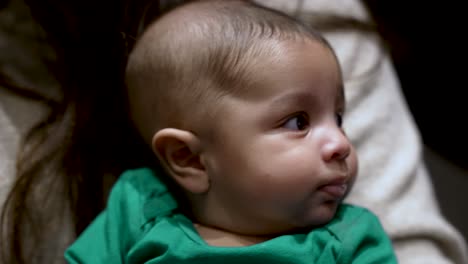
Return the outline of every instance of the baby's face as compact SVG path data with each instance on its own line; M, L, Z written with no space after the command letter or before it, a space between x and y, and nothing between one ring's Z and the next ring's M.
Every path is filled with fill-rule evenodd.
M210 194L219 206L228 212L233 231L252 235L271 234L288 231L298 228L319 225L331 220L336 211L337 207L351 187L357 171L356 154L341 127L341 119L344 109L344 100L341 77L337 63L332 53L320 43L312 41L282 43L280 55L270 60L265 60L264 65L258 65L254 87L241 96L227 96L223 98L213 126L214 130L213 139L205 147L204 163L210 177Z

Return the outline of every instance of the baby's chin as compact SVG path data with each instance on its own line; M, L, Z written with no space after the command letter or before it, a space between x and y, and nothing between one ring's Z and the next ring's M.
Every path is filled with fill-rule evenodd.
M325 202L315 208L311 210L306 214L304 215L302 223L298 223L298 228L310 228L317 227L325 225L331 221L334 217L340 203L336 201L332 201L328 202Z

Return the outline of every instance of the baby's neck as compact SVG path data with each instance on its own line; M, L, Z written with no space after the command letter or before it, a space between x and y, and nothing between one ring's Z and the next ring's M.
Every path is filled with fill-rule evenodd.
M213 227L207 226L200 224L194 223L194 227L197 231L200 236L208 245L220 247L241 247L248 246L260 243L268 240L273 237L243 235L234 233Z

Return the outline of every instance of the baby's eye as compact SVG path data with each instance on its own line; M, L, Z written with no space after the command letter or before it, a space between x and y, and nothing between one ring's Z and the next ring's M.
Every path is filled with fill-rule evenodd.
M342 127L343 119L343 114L341 113L336 113L335 116L335 120L338 127Z
M309 126L309 122L307 114L303 113L302 114L298 114L290 118L284 123L283 127L287 129L294 130L304 130L308 128Z

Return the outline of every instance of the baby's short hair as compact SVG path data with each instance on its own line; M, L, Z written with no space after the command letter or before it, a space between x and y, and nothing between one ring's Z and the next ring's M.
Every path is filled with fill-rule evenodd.
M311 40L318 41L329 47L326 41L315 31L285 14L246 1L234 0L227 1L219 0L209 0L189 3L177 8L150 24L130 54L126 70L126 82L128 91L131 116L146 142L150 142L154 133L163 128L168 127L196 131L202 120L206 120L215 109L217 98L229 94L235 94L251 88L256 73L255 68L257 62L265 58L274 58L279 52L274 46L280 42Z

